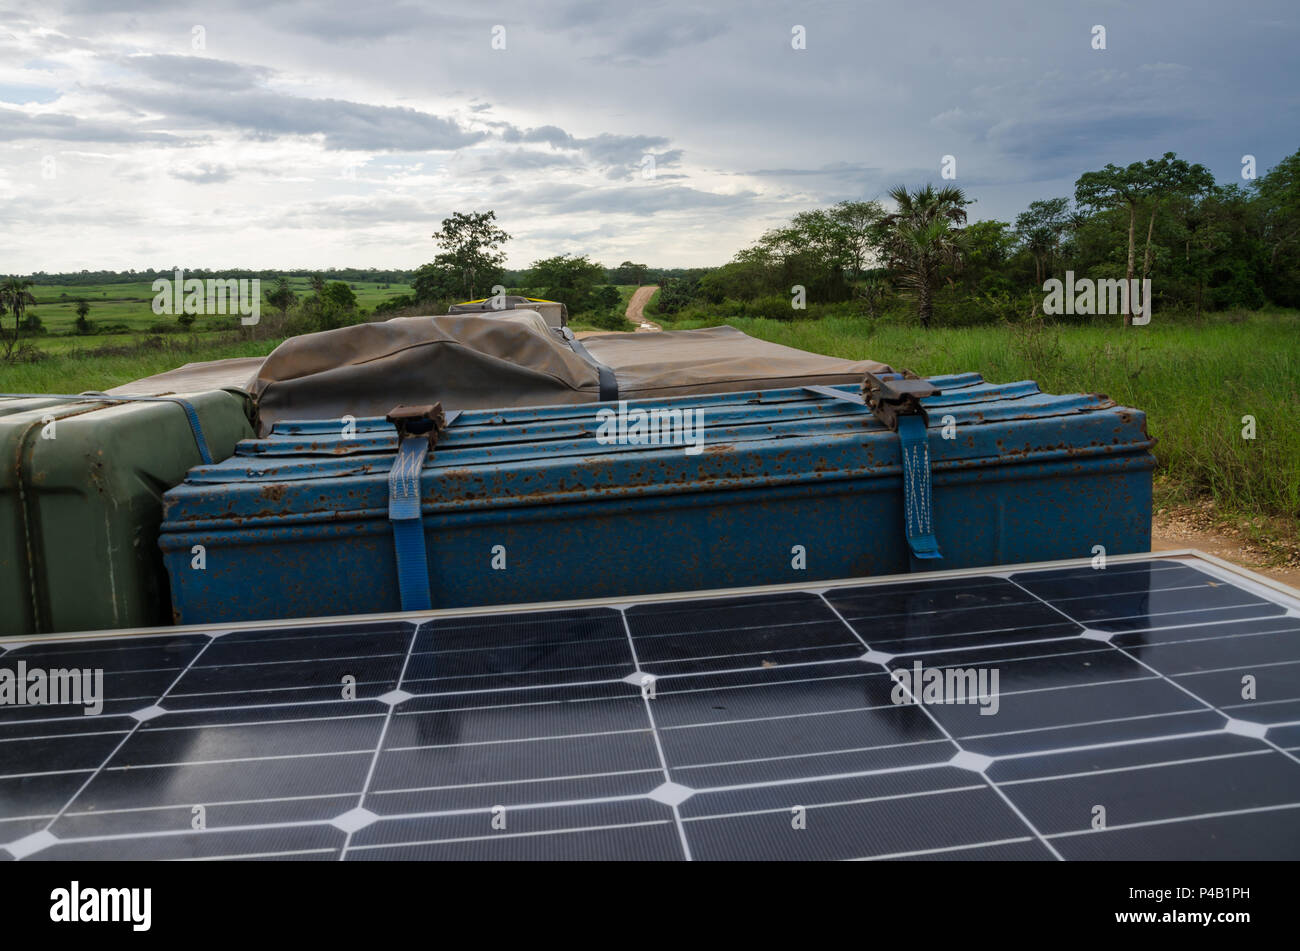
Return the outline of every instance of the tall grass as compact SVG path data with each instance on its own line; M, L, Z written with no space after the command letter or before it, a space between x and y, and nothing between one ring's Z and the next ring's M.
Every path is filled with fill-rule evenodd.
M279 343L279 339L240 340L233 334L216 339L193 336L170 335L139 342L122 343L115 337L91 338L78 349L43 355L34 362L0 363L0 392L74 393L103 390L147 376L173 369L185 363L238 357L267 355Z
M1168 502L1210 494L1222 512L1296 519L1300 514L1300 317L1291 312L1195 324L1157 317L1146 327L1012 325L931 330L845 318L804 321L731 319L726 322L754 336L797 348L855 359L873 359L928 375L975 370L996 382L1035 378L1047 392L1098 392L1146 412ZM1242 438L1246 415L1255 419L1255 439ZM703 321L674 322L670 329L686 329Z

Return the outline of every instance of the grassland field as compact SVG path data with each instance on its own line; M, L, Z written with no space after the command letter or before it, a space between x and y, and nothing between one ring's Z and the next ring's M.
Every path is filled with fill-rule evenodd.
M124 324L134 333L146 333L151 326L161 323L176 323L175 316L153 314L152 305L155 294L149 281L131 283L84 285L36 285L30 288L37 302L27 310L39 316L46 333L29 339L41 349L62 350L59 335L73 335L77 301L84 299L90 306L89 320L102 331L107 325ZM411 292L409 285L397 283L386 285L375 282L349 282L362 309L372 311L377 304L394 296ZM311 291L308 278L290 278L290 287L301 297ZM200 317L198 324L215 324L201 333L218 333L229 321L206 320ZM76 336L76 345L84 345L88 338ZM272 309L262 300L262 312L266 313ZM269 281L261 283L263 292L270 290Z

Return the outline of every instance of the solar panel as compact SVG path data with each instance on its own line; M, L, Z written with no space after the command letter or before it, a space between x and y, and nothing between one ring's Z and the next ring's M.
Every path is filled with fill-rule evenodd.
M0 858L567 859L979 859L1297 858L1300 851L1300 602L1194 557L1113 560L1104 571L1078 565L665 599L252 629L185 631L3 644L0 671L103 670L102 711L90 717L75 703L0 705Z

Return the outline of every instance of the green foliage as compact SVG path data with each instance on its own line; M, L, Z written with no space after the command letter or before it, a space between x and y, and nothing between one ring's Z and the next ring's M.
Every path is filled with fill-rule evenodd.
M586 257L566 254L535 261L527 274L527 287L537 292L526 295L564 302L571 316L579 316L606 312L619 301L617 289L604 284L606 273L604 267Z
M292 334L297 334L334 329L357 322L363 316L357 306L357 298L351 287L345 282L322 283L318 290L302 298L290 319L285 322L285 329Z
M90 307L89 303L85 300L81 300L76 303L75 310L77 317L74 323L75 332L79 335L88 335L92 334L96 331L89 319Z
M965 206L971 203L960 188L948 187L937 189L928 185L914 192L903 186L896 187L889 192L898 209L882 221L879 231L881 248L886 261L900 284L915 298L918 317L923 328L929 327L933 311L933 296L944 270L961 266L963 248L959 228L966 222Z
M417 269L412 281L413 295L418 302L434 306L439 310L445 310L445 305L466 299L461 294L458 276L452 268L429 262Z
M639 264L629 261L624 261L617 267L609 270L607 279L609 283L617 285L640 285L647 282L647 278L650 269L644 264Z
M294 292L287 277L278 277L274 287L264 292L265 300L283 316L297 303L297 296Z
M443 250L431 263L444 270L446 286L464 301L488 295L492 286L502 282L505 255L500 249L511 236L495 225L495 212L490 210L485 212L455 213L442 221L440 231L432 237ZM421 295L422 300L431 298Z
M599 329L613 331L631 331L636 330L626 318L625 309L616 306L612 308L584 315L583 321Z
M384 313L388 313L417 305L417 297L413 294L401 294L388 299L376 305L373 311L376 315Z
M324 289L321 296L325 306L333 309L343 314L350 314L357 310L357 298L351 287L346 282L331 282Z
M672 278L661 279L659 289L652 302L654 315L674 315L701 296L701 277L696 274Z
M659 277L660 288L645 313L667 317L740 316L753 312L752 302L775 319L817 316L827 302L854 301L855 311L875 318L898 310L900 292L913 301L919 321L927 309L935 322L962 327L1028 315L1041 306L1043 281L1072 270L1078 279L1151 278L1155 312L1202 312L1273 305L1300 306L1300 155L1297 151L1248 186L1215 186L1207 170L1167 152L1159 158L1083 173L1075 184L1075 207L1064 197L1035 201L1011 224L999 221L965 222L966 197L957 189L896 189L892 196L899 210L880 219L871 203L847 203L798 215L786 226L772 230L725 265ZM796 283L807 288L808 311L789 314L773 309L775 296L788 296ZM852 247L846 236L861 238L861 269L843 249ZM1098 323L1097 316L1061 317L1065 322Z

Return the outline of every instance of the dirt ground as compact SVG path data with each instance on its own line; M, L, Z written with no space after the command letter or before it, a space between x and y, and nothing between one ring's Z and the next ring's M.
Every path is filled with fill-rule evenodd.
M1277 558L1239 532L1210 524L1202 515L1194 510L1161 511L1153 517L1152 551L1190 548L1202 551L1300 589L1300 552L1294 552L1279 565Z
M633 323L639 332L656 332L662 330L661 326L644 318L643 313L644 307L658 288L656 284L638 287L630 299L626 312L627 319Z

